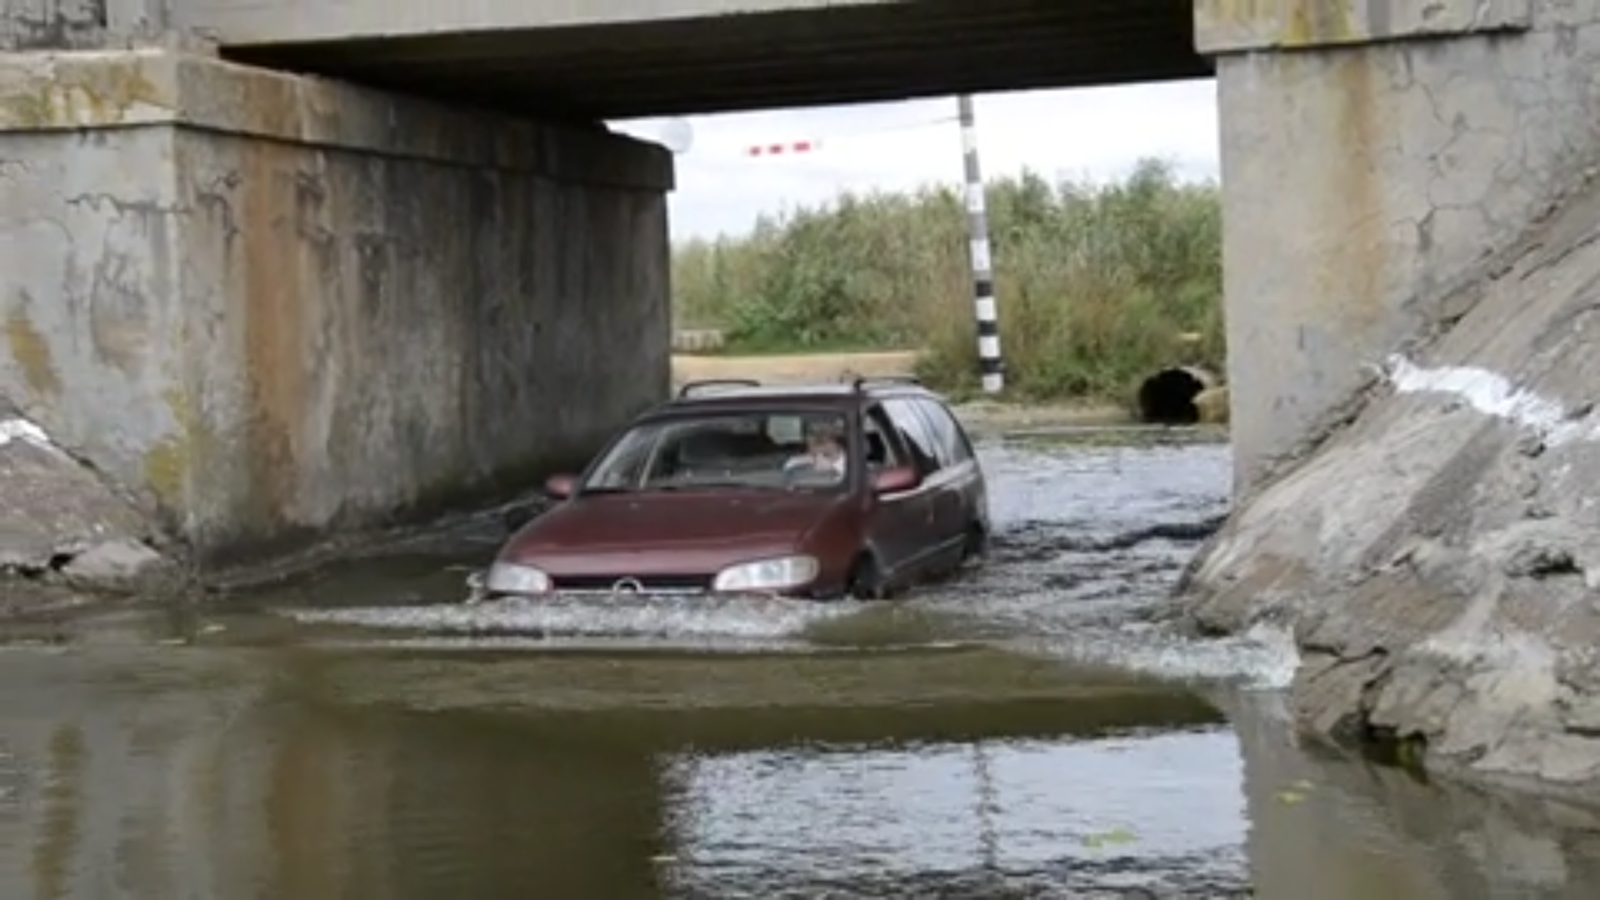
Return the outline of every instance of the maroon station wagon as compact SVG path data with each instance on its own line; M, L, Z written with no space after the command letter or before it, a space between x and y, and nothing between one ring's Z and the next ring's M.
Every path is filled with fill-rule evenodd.
M559 503L512 535L477 586L477 599L571 594L751 594L808 598L884 599L917 582L951 573L986 552L990 526L985 479L966 432L939 397L908 377L805 386L763 386L753 381L694 382L669 401L645 413L615 436L581 476L552 476L545 488Z

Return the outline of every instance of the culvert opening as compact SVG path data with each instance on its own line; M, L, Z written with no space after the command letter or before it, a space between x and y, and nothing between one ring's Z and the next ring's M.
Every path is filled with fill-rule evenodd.
M1190 367L1172 367L1159 371L1145 379L1139 387L1137 400L1140 420L1144 423L1175 426L1197 424L1201 418L1201 411L1195 400L1203 392L1213 386L1213 379L1204 371Z

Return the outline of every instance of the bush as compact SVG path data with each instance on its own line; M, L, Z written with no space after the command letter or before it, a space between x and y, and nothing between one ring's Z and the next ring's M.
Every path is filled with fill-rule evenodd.
M1184 184L1161 162L1144 161L1123 181L1106 185L1047 181L1033 172L992 182L987 191L999 313L1009 389L1035 398L1125 398L1138 379L1163 366L1181 363L1218 368L1225 355L1222 334L1219 194L1214 183ZM843 194L830 203L763 217L748 236L686 241L675 248L673 278L679 324L723 328L731 351L923 348L921 376L945 391L964 393L977 385L976 339L961 192L951 187L929 187L910 193Z

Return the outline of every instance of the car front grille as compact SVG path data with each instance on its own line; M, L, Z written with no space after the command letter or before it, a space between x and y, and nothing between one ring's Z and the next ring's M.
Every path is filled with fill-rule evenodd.
M602 576L556 577L552 579L554 590L559 591L613 592L618 590L618 581L638 582L635 592L642 593L694 592L710 590L714 575L664 575L642 576L609 575Z

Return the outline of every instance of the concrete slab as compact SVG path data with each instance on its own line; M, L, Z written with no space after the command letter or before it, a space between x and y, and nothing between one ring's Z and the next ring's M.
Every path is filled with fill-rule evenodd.
M421 0L317 4L281 1L243 7L182 6L189 25L216 35L228 56L258 64L326 73L374 84L501 108L610 119L1025 89L1205 77L1211 68L1193 49L1191 12L1182 0L987 0L857 0L850 2L724 0L610 3L440 3Z

